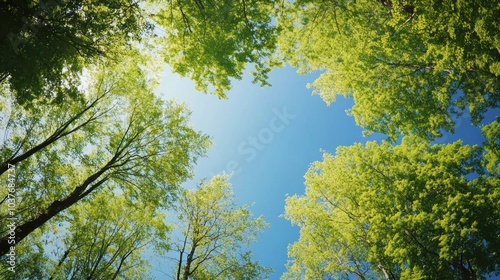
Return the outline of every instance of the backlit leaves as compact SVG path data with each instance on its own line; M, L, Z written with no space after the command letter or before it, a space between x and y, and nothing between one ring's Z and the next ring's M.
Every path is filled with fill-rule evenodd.
M255 76L254 82L259 82L264 85L268 85L267 74L270 70L268 59L274 50L276 37L276 28L271 24L275 1L245 0L240 1L232 0L218 1L190 0L188 1L168 1L154 8L159 9L154 18L162 29L159 33L163 36L159 42L163 48L165 60L175 72L192 79L196 84L197 90L204 92L211 92L222 98L230 87L230 79L241 79L245 67L250 64L255 65L255 71L251 74Z
M500 17L500 9L489 4L466 1L438 1L426 3L387 1L292 1L285 3L285 8L278 19L278 27L282 30L278 44L281 52L279 57L299 68L299 72L304 73L319 70L324 71L311 86L328 103L333 102L337 94L354 98L355 104L351 111L357 124L366 129L366 133L379 132L387 134L393 141L401 134L414 134L431 139L441 136L441 130L454 131L454 118L469 109L474 124L478 124L486 110L499 107L499 81L496 61L500 60L500 53L494 30L498 30L496 21L487 21L483 18Z
M459 142L443 145L430 145L415 138L404 138L402 144L394 147L386 142L379 144L370 141L365 146L358 144L348 147L339 147L335 156L325 154L323 161L315 163L306 175L306 195L287 197L285 217L301 228L300 240L289 248L289 254L293 259L284 278L304 277L308 279L316 279L326 275L336 278L354 274L368 278L379 277L413 279L417 277L445 277L453 279L464 279L472 275L479 276L497 271L499 259L497 247L499 230L498 217L500 211L498 201L498 175L486 175L482 159L483 152L478 146L464 146Z

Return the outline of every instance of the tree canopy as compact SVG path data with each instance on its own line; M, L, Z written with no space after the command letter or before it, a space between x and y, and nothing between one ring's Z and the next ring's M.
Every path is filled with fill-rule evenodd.
M148 77L141 74L140 67L132 61L120 65L122 72L96 71L85 92L85 100L79 99L66 102L55 108L49 103L42 102L30 109L14 105L15 114L10 120L7 128L8 140L1 148L1 177L7 179L6 166L16 165L18 191L22 200L17 203L18 212L15 239L16 244L55 216L94 193L110 188L123 193L129 201L141 201L155 207L166 207L175 196L180 183L192 175L191 165L203 154L209 143L208 138L189 127L188 122L189 113L185 106L163 101L153 94ZM7 220L1 222L0 253L5 254L10 247ZM2 198L9 196L7 188L0 190ZM7 207L2 207L2 215L6 215ZM2 199L3 204L8 200Z
M39 1L24 0L20 1L1 1L0 6L0 81L8 81L14 94L21 103L25 103L39 96L45 96L60 102L69 97L76 98L79 94L78 89L79 81L78 77L84 67L105 57L113 57L125 45L131 45L145 35L151 33L152 27L140 6L140 1L124 0L100 1L63 1L47 0Z
M34 235L28 237L28 242L22 242L16 248L21 259L18 264L20 268L14 275L6 269L2 269L4 279L150 279L150 264L144 257L145 249L160 248L168 248L168 235L170 228L164 221L164 214L158 213L157 209L139 201L131 205L124 196L106 191L92 196L71 208L64 215L64 219L48 222L42 236Z
M168 1L159 7L154 19L163 30L159 34L164 35L159 42L163 47L165 61L169 64L173 71L190 78L196 83L197 89L203 92L212 92L221 97L225 97L225 93L230 89L230 78L241 79L244 69L249 63L254 65L255 69L253 73L255 77L254 82L259 82L264 85L268 85L267 74L270 70L269 58L274 51L276 44L277 29L271 23L274 12L275 0L228 0L220 1L191 0L187 1Z
M499 272L500 262L499 240L500 228L500 190L498 171L484 168L484 150L477 146L462 145L460 141L451 144L431 145L416 138L404 138L400 145L394 146L387 142L380 143L368 142L365 146L358 144L348 147L339 147L335 155L325 154L322 162L315 162L306 175L306 195L287 197L285 217L300 227L300 239L288 249L291 259L285 279L320 279L324 277L347 279L352 274L361 279L385 278L390 279L472 279Z
M366 129L366 133L377 132L387 134L394 140L401 134L415 134L428 138L440 137L442 130L454 131L454 117L469 111L474 124L479 124L484 112L490 108L498 108L500 104L500 47L499 22L492 19L500 17L500 8L497 3L478 1L433 1L427 2L405 1L333 1L298 0L285 2L285 7L278 18L280 57L298 68L300 72L323 71L318 79L310 85L328 103L335 101L335 95L353 97L355 104L351 111L358 125Z
M230 78L240 79L247 64L255 65L255 81L268 86L267 74L270 70L269 58L274 51L276 44L276 28L272 23L275 1L248 0L238 1L229 0L218 2L201 0L187 1L136 1L124 0L102 1L24 1L3 1L0 6L0 82L7 82L18 101L26 105L40 96L50 97L49 101L59 103L69 98L78 98L83 94L78 91L82 70L94 64L139 49L143 51L145 45L155 45L147 51L159 52L174 71L195 81L198 90L214 93L223 98L230 87Z
M151 244L161 253L176 252L175 267L170 273L177 279L265 279L272 271L254 260L248 246L267 225L261 217L254 218L247 205L237 206L227 174L214 177L193 190L183 190L180 184L193 176L193 166L210 145L209 137L191 128L187 105L164 100L155 95L159 74L167 63L173 71L194 81L197 90L225 98L233 79L241 79L248 66L253 66L254 81L267 86L270 69L288 63L302 73L319 72L319 78L309 86L329 105L339 95L355 99L350 113L367 134L378 132L388 135L388 140L337 148L336 155L324 154L323 161L314 163L306 174L306 194L287 196L285 217L300 227L300 239L288 248L291 259L283 279L379 279L477 279L500 271L500 117L488 124L481 123L486 111L500 107L500 7L496 1L445 0L441 1L251 0L83 0L4 0L0 2L0 130L6 123L5 138L0 144L0 179L9 186L0 190L0 276L7 279L121 279L144 279L150 276L143 252ZM470 115L473 124L480 126L486 141L480 146L463 145L461 141L447 144L432 144L445 131L454 132L455 121L464 114ZM11 275L8 252L16 251L22 271ZM177 213L176 225L166 221L166 210Z
M262 216L254 219L246 204L240 207L236 206L233 192L227 175L214 176L210 181L201 183L198 189L185 191L184 195L180 198L178 206L179 220L179 228L182 237L171 246L178 254L176 279L182 280L195 279L264 279L272 270L262 266L258 262L251 260L251 252L245 249L250 243L256 239L258 233L264 228L268 226L264 221Z
M326 1L301 0L284 2L252 0L218 2L201 0L179 1L132 1L118 0L109 2L95 1L82 3L75 1L61 3L50 0L45 2L9 1L0 4L2 23L0 31L3 46L0 52L0 81L8 83L14 95L22 102L31 100L41 95L51 97L49 101L61 102L68 97L75 98L81 95L78 88L81 71L96 62L151 45L148 51L159 53L174 72L192 79L199 90L225 97L232 79L240 79L247 65L255 65L255 81L267 86L267 73L281 60L299 68L300 72L324 71L312 85L327 103L333 102L338 94L355 98L355 104L351 112L359 125L366 129L366 133L379 132L387 134L394 140L401 134L415 134L429 138L439 137L442 131L454 131L454 119L465 112L470 113L474 124L478 124L486 110L499 107L500 43L496 18L500 17L500 8L494 3L463 1L434 1L427 3L388 1ZM278 55L274 55L278 46Z

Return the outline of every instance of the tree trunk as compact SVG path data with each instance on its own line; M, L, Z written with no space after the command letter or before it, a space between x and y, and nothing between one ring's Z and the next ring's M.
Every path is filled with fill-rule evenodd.
M183 280L188 280L189 277L191 272L191 265L193 261L194 254L196 249L196 245L197 244L193 243L192 248L187 257L186 264L185 268L184 269Z
M97 104L107 93L106 91L105 93L99 96L83 109L79 112L73 116L67 121L57 128L54 133L42 142L37 145L26 151L22 154L18 156L15 155L18 151L10 158L0 165L0 175L7 171L9 165L15 165L47 147L61 138L71 134L74 132L79 130L97 119L100 115L95 114L93 115L82 123L73 128L68 131L67 130L70 126L92 108L94 108Z
M10 239L10 232L0 239L0 256L4 255L9 252L10 248L19 242L35 230L59 213L77 202L90 192L86 188L101 175L106 170L102 169L99 172L91 176L81 185L74 190L74 191L61 201L57 200L52 203L46 210L38 214L30 220L15 228L15 236ZM109 177L105 177L91 187L92 190L103 184ZM9 244L9 240L12 243L12 240L16 240L14 244ZM86 191L83 196L84 191Z

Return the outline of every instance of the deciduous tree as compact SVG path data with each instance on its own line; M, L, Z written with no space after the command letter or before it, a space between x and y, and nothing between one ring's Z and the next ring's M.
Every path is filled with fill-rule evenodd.
M316 91L328 104L334 101L336 95L352 97L355 103L351 111L358 125L366 129L366 133L379 132L387 134L394 140L401 134L416 134L428 138L440 137L442 130L454 131L454 118L469 110L472 122L478 125L484 112L500 105L500 57L499 22L491 19L500 17L500 7L492 2L470 1L432 1L428 2L406 1L332 1L298 0L285 2L284 8L278 19L278 26L281 31L278 43L282 57L302 72L324 71L312 85Z
M191 166L199 155L203 155L209 142L208 138L193 130L187 124L189 113L184 106L160 100L152 93L152 84L133 61L121 63L122 72L105 71L96 73L85 92L85 100L74 100L66 102L57 108L43 101L30 108L14 105L15 114L10 120L8 130L9 136L5 146L1 149L3 165L15 162L16 179L15 240L16 244L57 215L92 194L110 188L123 193L129 201L140 201L153 207L165 207L170 203L180 183L191 176ZM10 247L7 220L3 219L1 224L0 253L5 254ZM0 198L8 197L7 188L2 188ZM8 208L2 207L1 216L7 216ZM7 180L4 172L1 180ZM7 199L0 201L5 206Z
M196 83L197 89L203 92L212 92L221 97L225 97L225 93L230 87L230 79L241 79L243 71L248 64L252 64L256 67L253 73L255 81L267 86L267 74L272 66L268 64L268 58L274 51L276 44L276 29L272 22L276 0L230 0L218 1L196 0L181 0L183 1L152 2L157 5L154 20L165 31L159 33L162 37L160 43L163 47L164 56L167 63L171 66L173 71L190 78Z
M18 101L25 104L41 95L59 103L70 97L75 99L81 95L78 89L81 70L103 59L109 59L121 54L136 50L152 43L156 45L154 50L163 53L165 61L172 67L173 71L193 79L201 92L213 92L222 98L230 87L230 79L241 79L245 67L249 64L255 65L255 81L267 85L267 74L271 68L268 59L275 49L277 32L272 20L276 1L248 0L239 1L233 0L217 1L195 0L141 1L124 0L102 1L57 1L53 0L37 1L24 0L20 1L3 1L0 5L0 82L7 81Z
M358 144L348 147L339 147L335 155L325 154L322 162L315 162L306 175L306 194L302 196L295 195L287 198L285 217L300 227L300 239L289 247L290 262L284 279L320 279L326 276L337 279L346 279L354 274L361 279L385 278L390 279L474 279L499 272L500 256L499 245L500 223L500 189L497 172L489 172L484 166L483 151L480 147L463 145L460 141L451 144L433 145L414 138L404 138L400 146L393 146L388 143L368 142L365 146Z
M17 270L15 274L8 272L6 262L2 262L3 279L135 279L149 279L149 264L143 256L145 249L154 247L166 249L167 235L169 228L164 222L164 215L158 212L157 209L139 201L131 205L123 195L106 191L90 196L67 211L64 216L50 221L44 228L42 237L29 238L29 243L20 243L17 247L19 257ZM45 248L42 254L37 250L31 248Z
M187 190L180 199L178 207L181 238L178 242L174 242L173 247L178 253L175 279L265 279L266 275L270 273L270 269L262 266L258 262L251 260L251 252L243 250L250 242L255 240L259 232L267 226L262 217L253 218L247 206L237 207L234 200L234 196L229 181L229 176L223 175L212 178L209 182L204 182L195 190Z
M8 81L18 101L24 103L40 96L51 97L51 101L61 102L69 97L76 98L79 94L77 87L79 83L79 74L84 67L105 57L112 57L117 53L132 49L123 47L132 44L148 34L152 29L152 24L148 20L141 7L141 1L125 0L101 1L61 1L49 0L33 1L29 0L15 1L8 0L0 2L0 81Z

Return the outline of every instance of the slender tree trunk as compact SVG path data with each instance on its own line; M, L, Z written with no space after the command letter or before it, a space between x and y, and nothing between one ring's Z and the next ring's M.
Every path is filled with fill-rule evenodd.
M196 249L196 244L194 244L193 243L192 248L187 257L186 264L185 268L184 269L183 280L188 280L189 275L190 277L191 269L191 265L193 261L194 254Z
M111 280L115 280L118 277L119 273L121 270L126 260L130 254L134 251L132 250L129 252L124 256L120 259L120 263Z
M9 252L10 248L22 240L31 233L62 211L76 203L86 195L90 193L87 188L91 183L98 179L101 174L106 170L102 169L98 172L90 177L81 185L74 190L74 191L61 201L57 200L52 203L46 210L38 214L30 220L16 227L14 231L15 235L11 237L10 232L0 239L0 256L4 255ZM105 177L91 187L92 190L103 184L109 177ZM81 195L85 192L85 195Z
M14 235L11 239L9 234L0 239L0 255L6 254L14 244L16 244L26 237L29 234L49 220L53 217L73 204L78 200L78 196L71 195L60 201L56 200L44 211L40 213L30 220L15 228ZM14 240L15 242L11 241Z
M188 237L190 230L191 225L189 224L188 223L188 228L187 233L185 236L182 249L180 250L179 263L178 262L177 276L176 280L180 280L181 271L183 259L183 255L185 251Z
M180 252L178 267L177 271L176 280L180 280L180 277L182 265L183 251Z
M0 175L7 171L9 164L14 165L26 159L50 145L55 142L61 138L71 134L74 132L79 130L87 125L92 122L98 119L102 115L93 115L82 123L73 128L74 129L67 130L70 126L72 124L82 117L85 113L96 106L97 104L108 92L105 92L103 95L99 96L88 105L82 110L73 116L67 121L59 127L58 127L54 133L42 142L37 145L26 151L22 155L16 156L17 150L12 157L8 159L0 165Z

